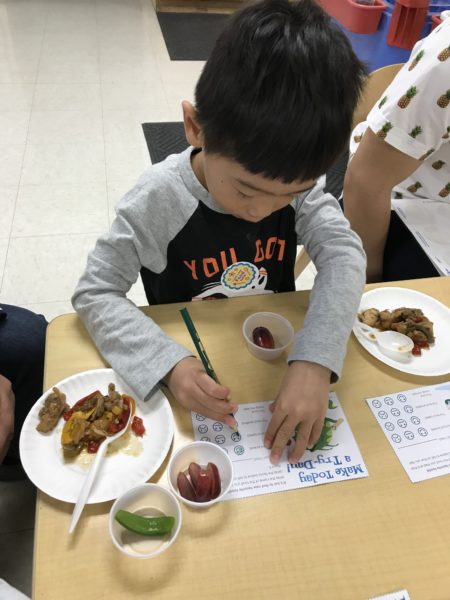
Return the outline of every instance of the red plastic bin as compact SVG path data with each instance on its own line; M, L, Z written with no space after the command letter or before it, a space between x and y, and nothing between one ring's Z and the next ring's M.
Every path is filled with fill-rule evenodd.
M375 0L373 5L358 4L352 0L317 0L317 3L329 14L336 19L349 31L354 33L369 34L376 32L383 12L387 5L381 0Z
M419 38L428 13L429 0L396 0L392 15L391 23L388 31L386 40L389 45L407 49L411 49Z

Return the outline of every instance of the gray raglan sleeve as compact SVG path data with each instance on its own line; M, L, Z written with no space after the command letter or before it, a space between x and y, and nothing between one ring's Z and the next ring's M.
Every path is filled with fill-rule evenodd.
M296 208L296 226L298 243L304 245L317 270L317 273L303 327L297 334L289 360L303 360L320 364L332 370L332 381L336 381L341 372L349 336L357 313L365 281L366 258L360 238L352 231L335 198L329 194L324 193L322 184L318 184Z
M125 211L119 211L109 233L98 240L94 250L89 254L86 267L72 298L72 304L79 314L98 349L107 362L133 389L139 399L147 399L153 392L160 381L175 364L192 353L169 337L148 317L126 298L126 294L138 277L142 263L141 258L143 252L153 254L154 264L161 264L165 258L162 254L165 249L160 247L152 232L145 228L139 214L130 215Z

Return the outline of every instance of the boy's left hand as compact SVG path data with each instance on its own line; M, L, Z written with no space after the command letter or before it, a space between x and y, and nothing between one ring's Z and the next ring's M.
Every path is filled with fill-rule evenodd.
M320 437L328 406L331 373L329 369L318 364L304 361L294 361L288 368L283 380L277 397L271 407L273 414L266 431L264 439L264 446L271 449L270 459L273 464L278 464L282 453L297 426L299 425L295 445L289 456L289 462L294 463L299 461L307 447L312 447Z

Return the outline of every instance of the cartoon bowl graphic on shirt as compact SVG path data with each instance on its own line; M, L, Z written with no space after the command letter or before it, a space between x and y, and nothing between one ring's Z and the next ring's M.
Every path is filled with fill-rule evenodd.
M202 292L193 298L193 300L199 300L208 298L217 294L227 297L269 293L274 292L265 289L268 277L267 270L263 267L258 269L258 267L252 263L244 261L239 261L227 267L221 276L220 283L214 282L205 285Z
M239 262L233 264L224 271L221 277L222 286L223 285L231 290L240 290L249 287L254 280L258 278L258 270L254 264L247 262Z

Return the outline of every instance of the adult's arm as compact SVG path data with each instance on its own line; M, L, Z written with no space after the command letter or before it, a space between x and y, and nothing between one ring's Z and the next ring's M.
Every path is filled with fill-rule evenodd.
M376 135L369 127L362 139L356 152L349 164L344 181L344 212L350 222L352 229L361 237L367 257L367 282L374 282L382 280L383 255L390 219L392 189L398 184L409 176L420 166L421 162L395 148Z

